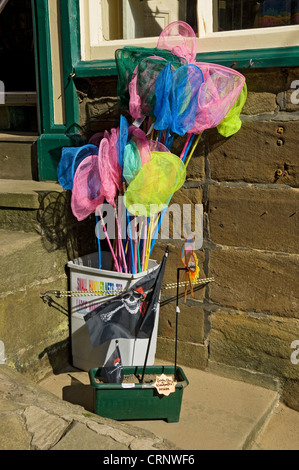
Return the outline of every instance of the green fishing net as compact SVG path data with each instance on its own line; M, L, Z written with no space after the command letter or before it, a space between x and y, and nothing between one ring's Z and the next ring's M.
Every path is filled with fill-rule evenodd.
M169 51L155 48L150 48L131 46L127 46L115 51L115 57L118 79L117 86L117 90L119 106L122 110L128 111L130 98L129 87L133 74L136 68L141 62L141 61L150 57L159 57L165 59L173 64L177 68L179 65L186 64L186 59L176 56Z
M141 215L150 217L162 211L167 207L172 196L184 183L186 178L186 169L181 159L177 156L169 152L152 152L152 160L142 166L142 167L127 189L125 196L125 205L129 212L134 215Z
M240 118L240 115L245 104L247 97L247 86L245 82L241 92L233 106L230 110L226 116L220 123L217 127L218 132L225 137L229 137L239 131L242 125L242 122Z

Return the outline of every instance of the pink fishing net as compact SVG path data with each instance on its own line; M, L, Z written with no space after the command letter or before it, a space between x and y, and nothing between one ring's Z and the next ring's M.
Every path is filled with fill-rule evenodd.
M108 203L115 207L118 193L122 191L122 170L118 162L117 145L119 134L119 129L112 129L109 136L109 132L105 131L105 136L101 141L99 149L98 162L98 170L101 182L101 192Z
M176 21L167 26L162 32L158 41L158 49L167 49L176 55L186 58L189 63L197 66L201 71L203 75L204 81L198 92L198 100L195 120L194 125L187 131L196 134L200 134L206 129L216 127L225 117L234 105L243 89L245 82L245 77L237 71L220 65L200 62L196 62L196 36L191 26L184 22L180 21ZM193 82L190 87L194 87ZM175 111L174 116L178 115ZM174 84L175 88L178 87Z
M136 143L140 156L141 160L141 164L143 165L151 160L151 156L149 144L149 141L144 131L136 126L133 125L129 127L129 137Z
M72 211L77 220L81 221L87 218L90 214L94 213L98 205L102 204L104 201L104 197L101 191L101 182L98 167L98 155L93 155L85 158L80 164L76 171L74 178L71 201L71 205Z
M204 82L201 87L198 96L198 104L195 123L190 132L197 134L202 133L205 129L217 127L219 123L223 120L238 98L242 90L245 83L245 76L236 71L220 65L196 62L196 64L201 70L204 76Z
M155 87L156 81L158 76L167 63L166 59L156 56L152 56L142 60L135 69L129 86L130 99L129 102L129 112L134 119L141 119L149 116L154 117L154 110L156 102Z
M173 54L186 59L188 63L194 62L196 58L197 49L196 38L194 31L190 25L182 21L175 21L166 26L162 32L159 38L157 46L158 49L165 49L171 51Z

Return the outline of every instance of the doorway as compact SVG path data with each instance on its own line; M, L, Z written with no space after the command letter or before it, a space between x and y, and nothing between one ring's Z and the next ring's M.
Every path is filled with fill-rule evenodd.
M5 99L0 108L0 132L24 132L37 133L38 129L37 110L37 94L34 40L33 22L31 0L0 0L0 79L4 87L5 93Z

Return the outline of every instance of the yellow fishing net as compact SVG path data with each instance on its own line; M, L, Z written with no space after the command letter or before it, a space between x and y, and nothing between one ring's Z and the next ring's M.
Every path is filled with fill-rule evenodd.
M152 160L142 166L140 170L128 187L125 196L125 205L129 212L134 215L141 215L150 217L162 211L167 207L172 196L184 183L186 178L186 169L184 164L178 156L168 152L152 152Z

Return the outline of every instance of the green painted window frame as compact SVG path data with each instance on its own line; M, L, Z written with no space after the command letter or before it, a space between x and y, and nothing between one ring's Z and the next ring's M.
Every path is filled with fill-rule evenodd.
M60 7L64 76L65 108L66 121L64 126L54 124L54 112L52 94L51 65L50 34L48 0L32 0L34 20L36 51L36 59L38 71L40 134L37 144L38 156L38 170L39 180L57 180L56 172L61 153L61 147L84 144L77 139L80 132L80 120L79 105L74 78L89 78L110 76L114 78L117 74L115 60L81 61L80 27L79 0L60 0ZM216 63L237 69L280 67L292 67L299 66L299 46L268 49L254 49L207 53L198 54L197 60Z

